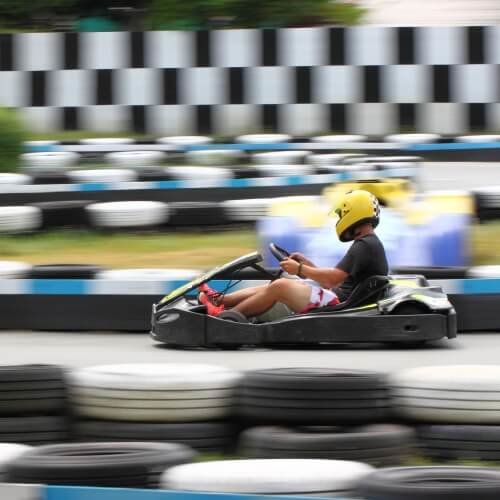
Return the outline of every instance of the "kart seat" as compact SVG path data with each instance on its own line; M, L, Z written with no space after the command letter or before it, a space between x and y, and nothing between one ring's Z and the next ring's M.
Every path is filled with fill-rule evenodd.
M357 307L378 301L387 287L389 286L390 280L388 276L375 275L366 279L357 285L346 300L334 306L327 306L315 309L309 313L315 313L337 311Z

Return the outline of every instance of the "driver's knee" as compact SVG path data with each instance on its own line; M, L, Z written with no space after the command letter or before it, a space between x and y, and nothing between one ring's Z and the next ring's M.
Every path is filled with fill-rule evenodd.
M268 289L269 293L276 299L279 299L287 295L291 289L293 285L292 286L291 280L285 278L281 278L276 280L269 284Z

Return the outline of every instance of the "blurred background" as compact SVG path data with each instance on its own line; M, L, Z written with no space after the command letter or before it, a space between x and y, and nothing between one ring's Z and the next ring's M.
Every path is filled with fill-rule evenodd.
M307 254L320 265L334 265L347 249L335 239L334 222L326 216L339 193L359 187L373 191L384 205L380 230L393 270L408 267L451 267L463 269L497 263L500 168L498 164L500 113L498 90L500 52L499 3L493 0L363 0L310 0L250 2L241 0L138 1L42 0L35 2L0 0L0 256L4 277L39 277L45 265L88 267L88 274L64 274L68 277L97 277L111 268L156 270L185 269L186 277L260 247L266 254L267 264L274 265L265 248L270 241Z

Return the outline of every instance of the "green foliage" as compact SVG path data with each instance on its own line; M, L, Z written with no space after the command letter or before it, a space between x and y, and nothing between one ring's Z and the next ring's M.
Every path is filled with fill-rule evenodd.
M365 11L352 3L347 3L337 0L189 0L182 2L175 0L150 0L149 9L151 27L157 29L184 29L205 28L213 26L214 19L227 18L227 26L248 28L292 26L306 26L326 24L339 24L346 25L358 23Z
M0 172L16 171L19 160L19 156L23 150L23 143L27 137L27 133L21 122L17 116L16 112L7 108L0 108Z
M77 2L77 0L38 0L34 1L26 0L0 0L0 15L11 17L19 17L23 16L30 17L39 12L50 12L56 9L64 9L73 7Z

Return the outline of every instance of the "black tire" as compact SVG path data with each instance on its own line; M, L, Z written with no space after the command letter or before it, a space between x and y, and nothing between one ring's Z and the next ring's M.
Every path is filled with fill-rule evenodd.
M164 170L159 168L146 169L148 170L139 169L138 174L137 181L142 182L152 182L172 180L171 176Z
M52 172L54 173L46 172L44 173L41 172L37 173L30 174L32 178L34 184L68 184L72 182L66 172Z
M104 268L96 265L76 264L52 264L48 265L34 265L29 276L33 279L95 279L98 273L104 270Z
M222 205L217 202L175 202L169 204L169 213L168 226L179 227L185 226L198 227L202 227L208 225L220 225L228 223Z
M422 275L428 279L463 279L467 277L468 267L441 267L437 266L433 267L408 267L396 267L391 270L391 274Z
M42 213L42 229L48 229L71 227L89 227L89 222L85 207L94 202L90 200L73 200L69 201L63 201L41 202L33 205L41 209Z
M410 428L393 425L370 425L362 427L338 427L330 428L298 427L294 428L272 427L257 427L244 431L240 437L239 444L240 453L250 458L309 458L363 461L377 466L398 465L406 458L414 441L414 433Z
M7 418L0 418L0 442L5 443L16 443L34 446L49 444L62 443L69 440L69 428L68 421L64 417L52 416L16 417Z
M496 426L480 425L422 425L417 428L418 443L423 454L430 457L447 460L491 460L496 461L500 460L500 427Z
M500 471L492 468L470 467L408 467L404 468L394 468L380 469L366 476L359 481L355 491L356 495L366 500L470 500L474 498L485 500L497 500L500 495Z
M67 395L63 369L57 366L45 365L20 365L18 366L0 366L0 415L30 415L34 414L43 415L59 414L65 412L67 404Z
M228 451L234 448L238 429L236 425L230 422L175 423L171 424L161 423L152 423L118 422L90 420L76 421L73 427L74 439L80 441L141 441L166 442L183 444L199 451Z
M238 414L244 418L260 422L306 424L359 423L383 421L390 413L390 403L384 375L370 372L326 369L300 369L288 368L290 369L262 370L247 373L240 385L238 404Z
M13 483L35 483L69 485L130 487L157 488L160 474L167 468L192 461L197 454L188 447L178 444L156 443L147 442L127 443L84 443L44 446L30 450L7 465L5 472L5 481Z

